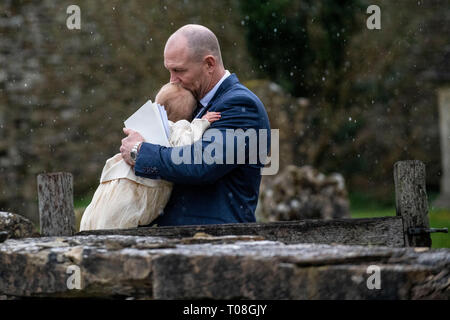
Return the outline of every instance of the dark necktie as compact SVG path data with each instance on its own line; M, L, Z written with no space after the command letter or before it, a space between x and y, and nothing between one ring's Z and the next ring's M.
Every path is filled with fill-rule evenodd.
M203 106L198 100L197 105L197 107L194 112L193 115L194 113L194 118L196 118L198 114L199 114L203 107Z

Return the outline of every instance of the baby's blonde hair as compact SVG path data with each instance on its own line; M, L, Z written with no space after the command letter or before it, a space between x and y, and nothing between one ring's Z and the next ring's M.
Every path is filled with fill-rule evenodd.
M185 89L179 85L171 83L168 83L162 87L158 93L155 98L155 102L159 104L164 106L169 120L175 122L184 119L191 121L195 109L197 104L196 100L190 91Z

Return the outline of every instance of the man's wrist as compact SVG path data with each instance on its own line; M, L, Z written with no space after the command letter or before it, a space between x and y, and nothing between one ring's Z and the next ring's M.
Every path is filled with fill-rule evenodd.
M133 147L130 153L130 157L133 164L135 164L137 159L138 153L143 142L137 142Z

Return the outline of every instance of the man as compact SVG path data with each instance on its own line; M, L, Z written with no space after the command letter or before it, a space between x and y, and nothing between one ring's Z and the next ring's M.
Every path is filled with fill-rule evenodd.
M172 194L163 214L153 222L159 226L176 225L189 225L254 222L261 178L262 161L249 161L249 142L242 143L235 136L232 141L226 139L226 134L238 129L246 130L253 129L258 133L260 129L267 129L267 145L270 147L270 127L267 114L261 101L249 90L241 84L235 74L230 74L224 67L217 38L208 28L198 25L186 25L170 36L164 50L164 64L170 73L170 82L179 84L192 92L200 104L194 113L194 118L200 118L208 111L220 112L222 118L212 124L202 137L207 136L208 131L213 130L221 135L220 139L202 139L189 147L191 162L178 164L173 161L173 154L182 154L187 151L181 147L169 148L149 143L143 143L142 135L130 129L123 130L129 136L122 140L121 152L125 161L134 167L135 175L155 179L164 179L174 183ZM212 155L221 158L212 164L206 161L197 162L193 160L196 147L205 152L213 142L222 148L222 152L218 152ZM245 148L245 164L235 160L239 148ZM226 160L226 155L232 148L234 157L232 163Z

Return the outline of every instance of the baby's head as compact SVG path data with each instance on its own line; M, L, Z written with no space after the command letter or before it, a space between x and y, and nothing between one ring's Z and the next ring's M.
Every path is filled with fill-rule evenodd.
M157 103L164 106L169 120L175 122L184 119L191 121L195 109L197 104L196 100L191 92L176 84L168 83L162 87L156 96L155 101Z

